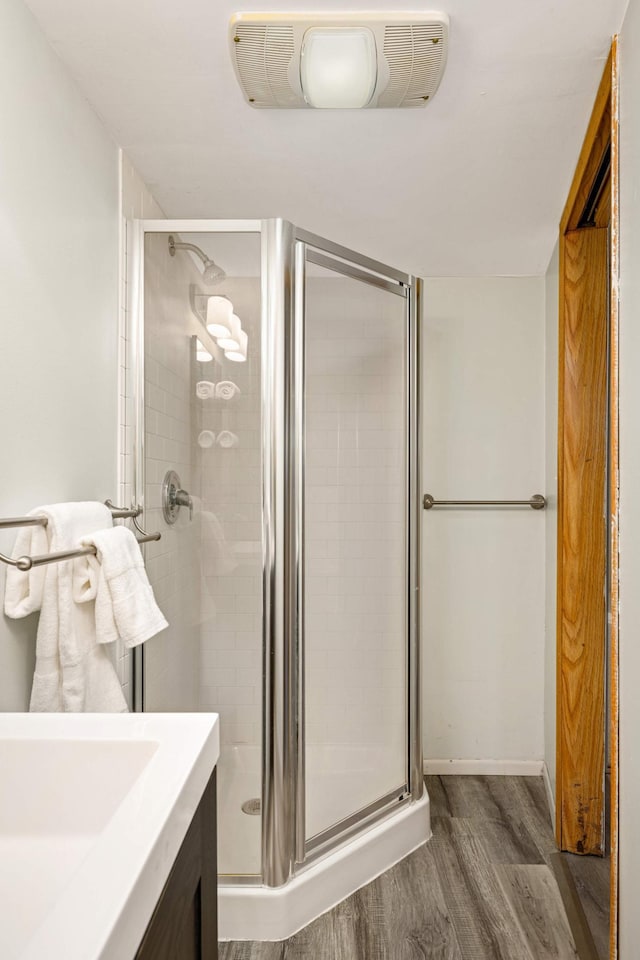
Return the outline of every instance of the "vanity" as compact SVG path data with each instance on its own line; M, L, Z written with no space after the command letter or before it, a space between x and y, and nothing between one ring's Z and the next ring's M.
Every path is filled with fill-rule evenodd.
M4 784L0 796L0 956L5 960L159 960L171 957L189 960L214 960L217 955L216 885L216 765L219 755L218 717L214 714L11 714L0 714L0 767Z

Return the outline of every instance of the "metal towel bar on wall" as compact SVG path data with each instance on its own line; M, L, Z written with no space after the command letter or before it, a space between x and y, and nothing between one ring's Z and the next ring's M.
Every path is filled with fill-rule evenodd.
M423 508L427 510L437 506L528 506L535 510L540 510L545 508L547 504L545 497L539 494L534 495L526 500L435 500L433 496L429 494L424 494L423 499Z
M83 556L96 554L96 547L89 547L57 552L38 556L25 556L17 558L12 558L0 553L0 561L18 568L23 571L28 571L33 567ZM140 544L160 540L162 536L160 532L148 534L142 529L137 519L142 513L142 508L138 507L130 509L117 507L110 500L106 500L105 505L110 509L113 519L131 519L140 536L136 541ZM0 519L0 529L24 526L46 526L48 522L47 518L43 516L32 516Z

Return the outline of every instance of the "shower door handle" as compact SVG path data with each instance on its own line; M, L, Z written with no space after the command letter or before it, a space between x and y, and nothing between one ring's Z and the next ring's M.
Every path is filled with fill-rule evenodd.
M168 524L172 524L176 522L181 507L188 507L190 520L193 518L193 500L190 494L186 490L182 489L180 479L175 471L169 470L165 476L162 487L162 506L164 519Z

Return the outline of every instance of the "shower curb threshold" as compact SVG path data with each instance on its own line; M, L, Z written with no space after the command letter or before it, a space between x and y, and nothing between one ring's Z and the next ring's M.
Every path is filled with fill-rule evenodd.
M406 857L430 838L430 803L426 791L422 799L390 817L305 870L280 887L219 885L219 940L277 941L286 939Z

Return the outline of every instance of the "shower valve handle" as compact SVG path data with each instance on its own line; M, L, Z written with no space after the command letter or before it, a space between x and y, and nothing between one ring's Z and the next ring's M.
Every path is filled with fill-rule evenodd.
M183 506L188 507L190 520L193 518L193 501L191 495L186 491L182 489L178 489L175 493L174 498L174 502L179 506Z
M190 494L186 490L182 489L180 479L175 471L169 470L165 476L162 487L162 501L163 515L165 520L168 524L172 524L176 522L180 508L188 506L190 521L193 517L193 500Z

